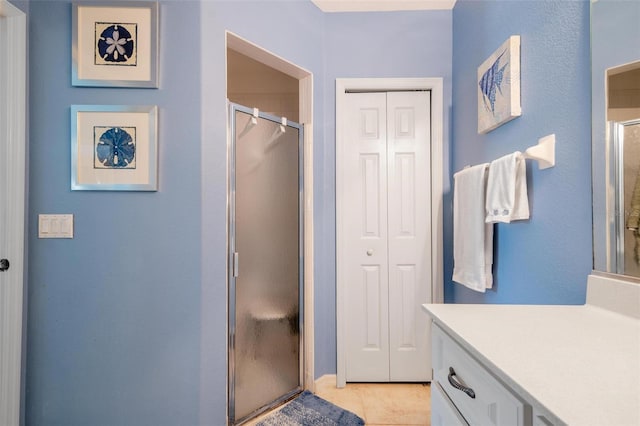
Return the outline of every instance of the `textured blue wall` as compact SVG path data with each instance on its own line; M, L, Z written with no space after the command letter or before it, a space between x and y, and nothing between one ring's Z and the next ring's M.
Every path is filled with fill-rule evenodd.
M202 197L201 202L202 278L201 363L200 416L202 424L224 425L226 397L226 277L225 273L226 243L226 89L224 56L226 52L225 29L230 31L313 73L314 95L314 156L323 151L324 128L323 107L323 13L307 0L261 1L201 1L200 35L201 83L202 102L200 114L200 125L202 129L201 164ZM314 169L316 185L325 179L325 170L319 165ZM316 344L317 351L325 350Z
M446 122L451 100L451 11L439 12L325 15L308 1L245 1L161 2L160 48L161 89L73 88L70 84L70 44L50 41L71 39L71 3L60 1L30 1L31 77L30 269L27 378L27 420L29 424L224 424L226 399L226 137L225 30L229 30L314 73L314 155L316 258L316 376L335 372L335 145L334 78L339 77L445 77ZM73 192L69 190L69 104L154 104L160 107L160 189L157 193ZM76 222L74 240L38 240L36 233L37 213L74 213Z
M582 304L586 296L586 278L592 267L591 216L590 60L589 51L589 1L458 1L453 12L453 117L452 172L462 169L466 165L487 162L517 150L522 151L537 143L538 138L552 133L556 134L556 168L539 171L536 164L528 161L528 177L531 220L496 225L494 252L494 288L485 294L478 293L451 282L452 264L452 214L445 214L445 257L446 301L461 303ZM522 116L485 135L477 135L477 98L476 77L477 67L511 35L521 35L521 74ZM451 193L445 197L447 207L451 209Z
M71 88L71 3L66 1L30 1L30 64L29 289L26 394L26 422L33 425L197 424L198 418L200 311L200 177L199 58L199 4L195 2L164 2L161 6L161 90L141 89ZM71 104L159 105L159 192L94 192L70 190L70 110ZM74 239L37 239L37 217L38 213L72 213L75 217Z
M584 279L590 267L589 126L577 125L589 122L588 3L485 2L462 3L453 13L454 54L452 71L452 12L323 14L307 1L245 1L161 2L161 89L72 88L70 84L71 5L69 1L30 1L30 173L29 300L27 356L27 422L34 425L77 424L224 424L226 400L226 183L225 28L314 73L316 264L316 376L335 372L335 77L445 77L445 141L449 136L452 80L454 87L454 157L445 164L446 180L450 182L449 167L486 161L513 150L525 148L547 133L558 133L558 167L545 172L531 171L533 220L498 230L497 292L485 299L498 302L578 303L584 300ZM70 158L69 105L70 104L154 104L160 107L160 189L157 193L73 192L69 190ZM523 35L523 116L482 138L475 134L475 67L512 33ZM38 240L37 213L74 213L76 222L74 240ZM472 298L448 285L450 300L466 301ZM445 217L448 234L445 258L450 260L450 217Z
M226 135L225 28L247 38L317 74L315 119L322 124L322 13L308 1L228 2L160 1L160 89L71 88L71 1L30 1L30 180L29 291L26 384L26 422L31 425L221 425L226 423ZM69 106L73 104L151 104L159 106L159 192L70 192L70 151ZM37 240L37 213L73 213L75 217L75 238L71 240ZM319 124L315 137L321 151L323 130Z
M314 166L326 171L323 181L316 181L315 229L318 240L316 246L316 289L315 294L316 376L336 373L335 283L336 279L335 244L335 78L444 77L444 139L446 144L449 139L449 114L451 102L452 11L429 11L423 12L356 13L327 14L326 19L326 42L325 129L325 141L322 152L315 157ZM448 146L444 146L444 156L448 157ZM449 171L445 164L445 175Z

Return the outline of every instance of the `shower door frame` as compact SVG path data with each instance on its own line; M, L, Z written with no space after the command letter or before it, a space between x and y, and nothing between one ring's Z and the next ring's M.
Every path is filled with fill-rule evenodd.
M236 103L228 102L228 121L229 125L228 134L228 214L227 218L228 228L227 276L228 324L227 340L228 348L227 354L228 358L227 418L230 425L240 424L252 418L281 404L299 393L303 390L304 373L305 369L304 344L304 252L305 248L304 229L304 133L303 124L287 121L286 127L291 127L298 130L298 229L299 236L298 247L299 256L298 269L298 282L299 294L298 298L299 314L298 322L299 332L299 364L298 385L295 390L284 395L269 404L258 408L248 415L239 419L235 419L235 335L236 299L235 295L238 260L236 256L236 225L235 221L236 207L235 197L236 181L236 112L242 112L254 116L257 111L257 117L282 125L282 118L258 111Z
M622 121L607 121L607 128L608 168L607 179L607 188L612 188L607 194L606 210L607 214L607 271L617 274L625 275L625 234L626 230L624 166L625 158L624 152L625 132L625 127L640 125L640 118Z

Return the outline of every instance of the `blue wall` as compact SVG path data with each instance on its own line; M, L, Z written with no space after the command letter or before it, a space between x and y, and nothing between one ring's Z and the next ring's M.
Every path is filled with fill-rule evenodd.
M71 1L39 1L30 1L30 228L26 422L31 425L135 424L140 425L225 424L226 393L226 132L225 29L230 31L314 73L314 159L316 238L316 376L335 372L335 204L334 77L409 77L444 76L446 110L451 100L451 12L325 15L308 1L162 1L160 12L160 89L73 88L70 83ZM70 191L70 108L71 104L151 104L159 106L159 191L155 193ZM41 240L37 238L37 213L71 213L75 215L75 238L71 240Z
M554 132L558 135L558 167L545 171L530 171L532 220L497 229L496 291L480 297L448 282L447 300L480 302L577 303L584 301L584 282L591 265L589 125L589 101L588 2L462 2L451 12L323 14L308 1L161 1L160 43L161 89L73 88L70 83L71 2L66 0L30 1L30 216L26 418L29 425L135 424L140 425L224 424L226 401L226 135L225 29L231 31L314 73L315 291L316 376L335 373L335 77L444 77L445 141L452 139L451 158L445 145L445 241L446 277L451 275L450 171L532 145L538 137ZM70 104L151 104L159 106L159 192L150 193L70 191ZM483 137L475 133L475 74L477 66L511 34L522 34L523 80L523 116ZM37 213L74 213L76 237L72 240L38 240Z
M31 425L192 425L197 424L220 425L225 423L226 391L226 135L225 28L250 39L321 76L322 68L322 13L309 2L160 2L160 89L71 88L71 3L67 1L30 1L30 212L29 291L26 390L26 422ZM151 104L159 106L159 192L98 192L70 191L70 104L108 104ZM37 213L73 213L75 217L75 238L71 240L37 240ZM320 91L316 99L316 119L322 123L322 77L315 82ZM316 141L322 142L322 126L317 126Z
M539 171L536 164L528 161L528 177L531 220L496 225L494 249L494 288L483 295L451 282L452 264L452 214L445 214L445 257L446 301L461 303L582 304L586 297L586 278L592 267L591 193L590 72L589 39L589 1L458 1L453 12L453 114L452 171L460 170L466 165L487 162L517 150L522 151L537 143L538 138L552 133L556 134L556 168ZM522 116L485 135L477 135L476 86L477 67L511 35L521 35L521 76ZM450 210L452 196L448 193L444 198Z
M199 147L201 142L199 107L201 100L199 81L199 4L195 2L166 2L161 5L161 89L71 88L71 3L66 1L30 1L30 64L29 289L26 394L26 422L31 425L197 424L198 418L201 268L200 213L201 172ZM70 190L70 110L71 104L159 105L159 192L95 192ZM75 217L74 239L37 239L37 217L38 213L72 213ZM216 357L223 363L224 353ZM224 302L217 307L224 312Z
M226 137L226 89L224 56L226 52L225 29L230 31L313 73L314 95L314 156L322 152L324 135L323 96L324 81L323 76L323 13L308 1L242 1L202 1L200 14L200 83L201 97L200 124L202 131L201 145L197 147L201 160L201 247L202 270L201 321L202 333L200 341L200 424L215 425L224 424L226 401L226 276L225 272L226 252ZM320 164L314 171L316 182L322 182L325 172Z

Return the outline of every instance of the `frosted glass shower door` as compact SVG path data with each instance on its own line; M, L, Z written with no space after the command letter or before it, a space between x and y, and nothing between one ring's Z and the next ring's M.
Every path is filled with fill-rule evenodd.
M232 147L230 230L230 357L229 410L231 423L241 422L290 397L301 390L301 297L302 293L301 172L301 129L297 124L281 125L280 119L266 115L253 116L252 111L237 105L231 105L233 137Z

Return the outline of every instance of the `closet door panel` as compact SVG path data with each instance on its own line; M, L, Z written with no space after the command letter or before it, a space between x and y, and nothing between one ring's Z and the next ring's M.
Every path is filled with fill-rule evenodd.
M346 358L347 381L388 381L388 360L389 346L388 323L388 268L387 245L387 197L386 102L385 93L363 93L349 95L347 142L344 161L347 165L345 172L345 200L346 208L345 227L346 255L344 260L348 278L347 303L349 309L347 331L348 340Z
M389 282L390 381L427 381L431 379L428 323L420 309L421 304L430 302L431 241L430 192L430 92L391 92L387 94L388 176L388 230Z
M339 120L347 137L341 156L343 178L340 190L344 207L342 211L344 251L339 261L347 269L346 301L349 311L345 326L347 336L346 381L427 381L431 380L429 341L429 325L420 309L421 304L430 302L431 251L430 206L430 92L349 93L347 115Z

